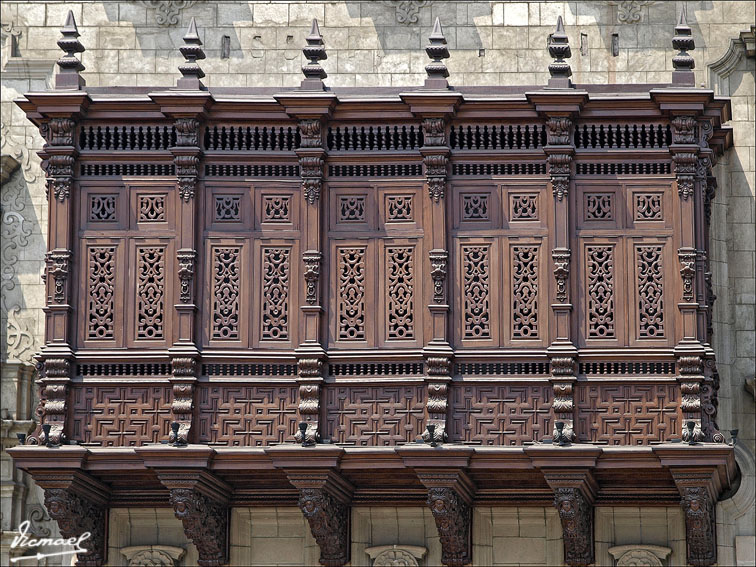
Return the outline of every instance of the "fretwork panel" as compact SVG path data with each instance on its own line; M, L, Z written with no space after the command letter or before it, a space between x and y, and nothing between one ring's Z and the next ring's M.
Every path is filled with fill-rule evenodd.
M384 446L399 445L413 442L422 434L425 411L426 388L422 386L350 387L329 387L326 391L326 437L339 444L362 446Z
M617 445L648 445L659 444L681 435L681 423L679 387L675 384L632 384L620 385L598 384L586 384L578 387L576 393L576 402L578 414L577 425L575 429L580 442Z
M526 385L463 385L452 388L451 402L452 412L449 433L449 441L474 445L521 445L535 442L552 433L551 399L553 391L549 385L530 386Z
M210 385L199 388L199 418L197 423L199 442L211 445L244 446L264 446L292 442L297 430L297 387L283 386L259 387L250 386Z
M73 419L71 427L71 439L77 440L80 444L98 446L136 446L168 440L171 418L171 397L170 386L78 386L73 388Z

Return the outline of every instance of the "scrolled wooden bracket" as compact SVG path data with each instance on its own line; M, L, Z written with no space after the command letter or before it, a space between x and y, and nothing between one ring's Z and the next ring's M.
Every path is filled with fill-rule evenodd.
M309 524L313 536L321 551L319 563L327 567L339 567L344 565L350 560L350 506L352 487L348 482L331 470L308 470L286 471L291 484L299 490L298 504Z
M473 483L462 470L429 471L417 471L418 477L428 490L427 503L433 515L439 535L442 549L442 564L452 567L460 567L470 564L472 560L471 528L472 522L472 501L475 488Z
M687 564L697 567L705 567L717 563L716 522L715 512L717 497L717 492L714 474L710 472L678 470L672 467L672 475L681 497L681 505L685 519L687 559Z
M57 521L62 538L78 539L88 532L91 536L82 541L81 546L86 549L86 553L79 553L75 564L79 567L98 567L105 564L107 557L107 529L108 509L107 505L108 495L107 487L89 475L78 471L59 473L43 473L34 475L35 481L44 490L45 506L51 518Z
M158 478L169 491L171 504L177 518L181 520L186 537L194 543L198 552L198 564L202 567L219 567L228 563L229 495L233 489L206 471L158 471Z
M563 530L564 558L566 565L581 566L592 564L595 560L594 539L594 502L598 486L589 470L556 470L543 472L545 479L554 492L554 505L559 515Z

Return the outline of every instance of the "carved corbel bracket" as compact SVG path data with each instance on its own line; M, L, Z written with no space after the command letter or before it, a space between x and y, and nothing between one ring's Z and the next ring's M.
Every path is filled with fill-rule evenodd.
M685 518L687 558L687 564L697 567L703 567L715 564L717 560L716 531L716 522L715 511L717 498L714 483L713 474L700 471L687 471L670 468L672 475L681 497L681 505Z
M574 384L576 380L575 373L575 358L568 356L555 356L550 359L551 369L551 380L554 398L552 404L552 408L554 416L554 426L552 435L554 443L570 443L575 441L577 437L574 431ZM561 422L564 426L560 429L556 426L557 422Z
M564 558L567 565L583 566L594 563L594 504L598 486L589 470L556 470L543 472L545 479L554 492L554 504L559 515L563 530Z
M76 566L97 567L105 564L107 552L106 544L108 511L108 488L92 477L80 471L73 472L57 473L42 472L33 474L35 481L44 491L44 503L50 517L57 522L62 537L76 540L86 532L90 532L91 536L82 542L82 547L87 549L86 553L77 554Z
M172 431L169 435L169 443L185 444L189 442L193 418L195 384L197 377L197 360L191 357L175 357L171 360L173 377L171 380L173 396L171 406L173 420L179 423L179 428L176 434Z
M299 400L298 409L300 422L308 423L304 435L300 429L295 435L295 442L300 443L312 444L320 442L321 438L319 428L320 400L323 360L316 356L308 356L297 361L299 389Z
M350 549L349 523L352 488L348 482L331 470L309 469L305 470L286 470L287 476L291 484L299 490L298 504L309 524L313 536L321 551L319 564L329 567L341 567L349 561Z
M226 564L228 560L229 496L233 489L206 471L158 470L158 477L161 482L170 492L170 502L177 518L181 520L186 537L193 542L197 549L199 558L197 563L202 567L219 567Z
M471 531L472 513L472 502L475 489L474 484L461 469L447 470L416 470L418 477L428 491L427 503L433 515L439 535L442 549L442 564L452 567L460 567L471 563L472 559Z

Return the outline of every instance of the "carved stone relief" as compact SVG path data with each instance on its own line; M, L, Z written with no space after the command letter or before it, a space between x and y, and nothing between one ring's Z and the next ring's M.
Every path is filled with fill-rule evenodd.
M385 545L366 548L365 551L372 561L372 567L416 567L428 551L425 547L406 545L398 545Z
M617 567L632 567L636 566L661 567L665 564L665 560L672 552L671 548L659 546L636 544L611 547L608 551L615 558Z
M179 565L186 552L183 548L161 545L155 545L153 546L134 546L122 548L120 552L126 559L129 567L174 567Z
M147 7L155 10L155 21L159 26L166 27L176 26L180 21L182 10L190 7L196 3L196 0L142 0L142 4Z

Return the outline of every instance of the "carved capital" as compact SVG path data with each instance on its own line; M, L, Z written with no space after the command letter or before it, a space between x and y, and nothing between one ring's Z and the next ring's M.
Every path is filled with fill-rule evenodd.
M74 134L76 123L72 118L51 118L48 123L48 127L46 131L48 134L47 141L50 145L57 146L74 146Z
M176 145L185 147L190 146L199 147L199 132L200 122L195 118L178 118L175 123L177 137L176 140Z
M556 282L556 298L559 303L567 303L569 295L569 286L568 281L570 270L570 264L571 250L564 248L558 248L551 251L554 264L554 275Z
M439 249L432 249L429 253L431 268L430 274L433 281L433 302L437 304L444 304L447 302L446 291L447 264L448 258L448 251Z
M300 147L305 148L318 148L322 147L321 126L321 121L317 119L300 120L299 127L300 136L301 140Z
M696 144L696 120L694 116L690 115L678 115L673 117L671 121L673 136L673 144Z
M573 122L569 117L561 116L549 117L546 122L547 130L547 145L569 145L571 142L571 133Z
M424 138L424 146L445 146L447 142L445 132L446 122L444 118L434 117L432 118L425 118L422 123Z

